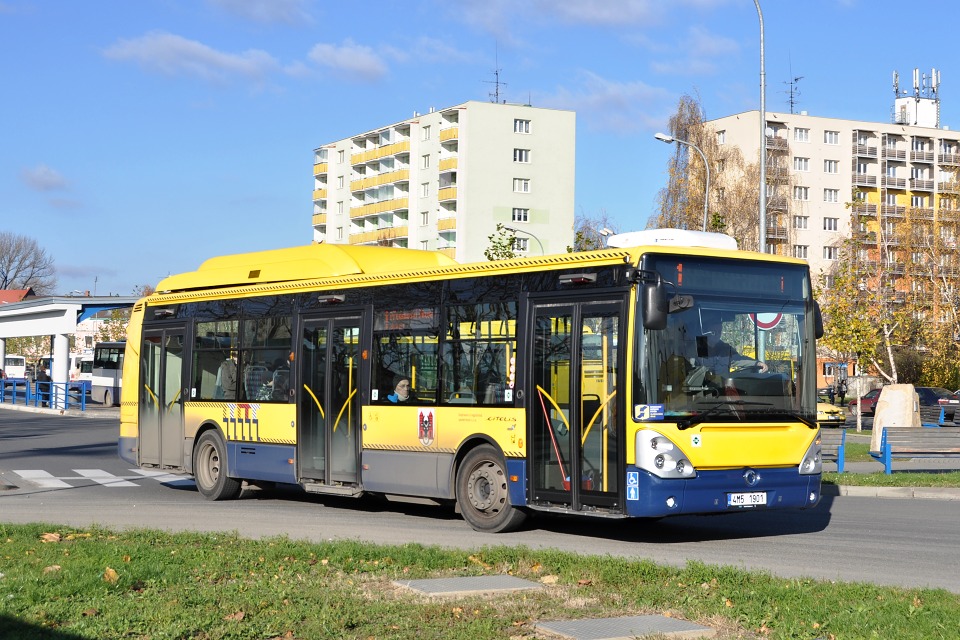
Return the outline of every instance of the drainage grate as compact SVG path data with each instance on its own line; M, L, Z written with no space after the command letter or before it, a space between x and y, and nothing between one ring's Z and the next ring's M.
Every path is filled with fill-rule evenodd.
M534 627L572 640L633 640L650 636L690 639L712 638L717 634L714 629L678 619L655 615L599 619L552 621L537 623Z
M539 589L543 585L511 576L496 575L498 576L483 576L397 581L393 581L396 585L414 590L432 596L449 596L470 595L480 593L487 593Z

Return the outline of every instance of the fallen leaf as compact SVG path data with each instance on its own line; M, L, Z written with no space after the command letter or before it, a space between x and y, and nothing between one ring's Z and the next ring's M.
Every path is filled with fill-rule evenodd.
M733 603L730 599L726 599L725 601L725 605L727 608L731 608L735 605Z
M45 543L54 542L60 542L62 538L59 533L44 533L41 537L41 541Z
M46 567L43 569L43 573L46 574L53 573L61 570L62 566L54 564Z
M228 621L242 621L246 615L243 611L239 611L232 614L230 614L224 617L223 620Z
M114 569L107 567L103 574L103 580L111 584L114 584L118 581L119 577L118 573Z
M592 585L592 580L588 579L581 579L579 580L578 581L578 586L588 586Z
M557 583L559 579L557 575L546 575L539 580L544 584L551 585Z
M482 559L474 555L469 556L469 560L487 569L493 568L493 567L482 560Z
M83 611L81 615L84 617L93 617L99 614L98 610L94 608L90 608Z

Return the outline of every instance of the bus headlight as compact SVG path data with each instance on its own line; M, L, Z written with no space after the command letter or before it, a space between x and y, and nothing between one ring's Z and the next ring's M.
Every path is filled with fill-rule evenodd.
M808 448L801 461L799 467L799 473L802 475L813 475L822 473L822 462L820 438L818 436Z
M668 438L651 430L642 430L637 433L636 440L636 454L638 467L658 477L668 479L686 479L696 477L696 471L694 467L681 450Z

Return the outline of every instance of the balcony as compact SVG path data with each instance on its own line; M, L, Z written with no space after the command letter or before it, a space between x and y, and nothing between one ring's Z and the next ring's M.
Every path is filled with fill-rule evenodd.
M327 220L327 214L323 213L316 213L318 214L313 214L312 218L312 222L313 226L322 225L326 224Z
M906 189L907 182L905 178L898 178L891 176L883 176L882 182L882 186L886 188L899 189Z
M858 157L877 158L878 154L877 148L878 147L864 144L855 144L853 147L853 154Z
M408 226L398 226L365 232L352 234L349 235L349 244L356 244L384 243L399 238L406 238L408 234Z
M941 182L937 183L937 190L942 193L956 193L960 192L960 182L952 181L948 182Z
M781 225L768 225L767 230L766 237L768 241L786 241L788 237L788 231L786 227Z
M885 204L881 206L881 214L885 217L891 217L900 218L904 217L906 211L906 207L902 205L891 205Z
M888 148L884 147L882 153L882 157L887 160L898 161L906 161L906 151L893 148Z
M397 198L350 208L350 219L394 211L408 209L408 198Z
M877 205L868 203L858 202L853 205L852 210L854 214L863 217L875 217L877 213Z
M933 164L935 154L931 151L910 151L910 160L913 162L929 163Z
M437 231L446 231L455 230L457 225L457 221L456 217L438 218L437 225Z
M938 162L941 164L960 165L960 154L950 153L940 153L938 156Z
M457 189L456 185L451 187L441 188L438 192L438 201L442 202L447 201L456 200L457 196Z
M314 176L324 174L328 172L328 163L324 162L322 163L318 163L314 165Z
M909 189L916 191L928 191L932 192L934 189L934 181L925 179L911 178L909 183L910 185Z
M937 215L938 221L943 222L955 222L960 221L960 211L951 209L944 209L942 208L938 210Z
M790 171L785 167L773 165L774 166L768 166L766 174L767 183L778 184L786 184L790 175Z
M351 164L356 165L365 163L385 157L402 153L409 152L410 146L409 140L406 140L398 142L356 153L351 155Z
M328 193L327 189L315 189L313 192L313 201L321 200L326 198Z
M439 164L439 171L443 172L445 171L456 170L458 167L458 157L453 157L451 158L446 158L441 160Z
M876 187L877 182L876 176L858 173L854 173L852 176L852 181L854 185L859 186L865 186Z
M787 151L789 148L789 144L786 139L778 136L771 136L766 136L767 148L768 151Z
M876 245L876 233L872 231L865 231L857 230L852 233L852 238L864 245Z
M918 220L927 220L932 221L934 218L934 209L932 208L916 207L911 210L911 219Z
M441 129L440 134L440 142L446 142L452 140L457 140L459 136L459 126L454 126L443 129Z
M388 172L374 176L351 181L350 186L351 192L355 192L362 191L366 189L393 183L409 182L409 169L401 169L394 171Z
M767 201L767 209L775 211L786 211L788 202L785 196L778 195L769 197Z

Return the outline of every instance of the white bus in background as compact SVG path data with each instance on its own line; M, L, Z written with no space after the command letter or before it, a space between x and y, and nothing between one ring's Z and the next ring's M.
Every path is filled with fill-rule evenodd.
M120 401L120 391L122 384L122 377L125 341L116 342L100 342L95 345L93 356L91 382L91 400L101 403L105 406L115 406Z
M6 377L10 379L17 378L26 378L26 357L19 355L6 355L3 368L3 371Z

